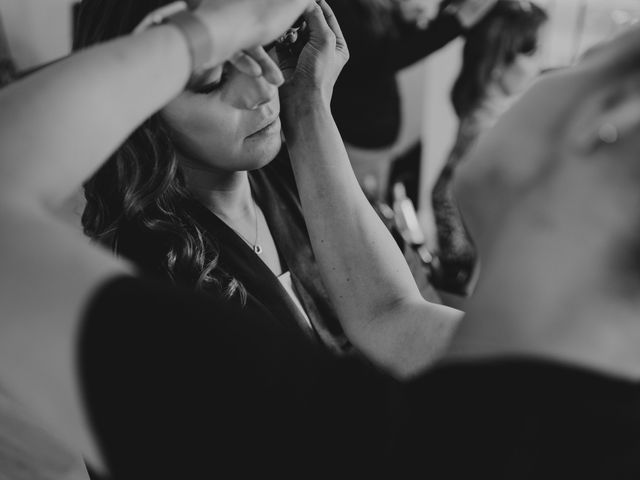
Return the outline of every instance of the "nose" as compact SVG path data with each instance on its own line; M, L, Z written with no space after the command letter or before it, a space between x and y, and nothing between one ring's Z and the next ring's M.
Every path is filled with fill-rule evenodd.
M254 110L274 99L278 92L277 87L267 81L262 77L255 77L248 75L234 68L230 73L227 87L223 94L223 99L227 101L235 107L241 109Z

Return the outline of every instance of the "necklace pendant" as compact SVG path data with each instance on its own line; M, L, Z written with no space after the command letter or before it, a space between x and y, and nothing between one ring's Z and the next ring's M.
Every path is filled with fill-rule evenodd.
M261 246L256 244L253 247L254 252L258 255L262 254L263 250Z

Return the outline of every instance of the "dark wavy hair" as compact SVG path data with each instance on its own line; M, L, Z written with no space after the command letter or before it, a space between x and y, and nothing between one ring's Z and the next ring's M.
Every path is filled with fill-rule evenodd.
M532 53L537 49L539 30L549 17L541 7L527 0L499 0L494 8L475 26L466 33L466 42L464 46L462 68L453 88L451 97L455 112L460 117L464 117L475 109L485 97L487 86L491 83L493 73L496 67L510 65L518 55Z
M204 233L183 207L193 200L180 170L170 130L158 113L146 120L84 185L86 204L82 217L82 224L86 235L110 248L116 253L131 259L146 271L169 278L172 282L231 298L237 296L244 302L246 293L239 281L219 268L219 249L214 240ZM151 11L169 3L171 0L83 0L78 11L75 28L74 49L79 49L129 33Z

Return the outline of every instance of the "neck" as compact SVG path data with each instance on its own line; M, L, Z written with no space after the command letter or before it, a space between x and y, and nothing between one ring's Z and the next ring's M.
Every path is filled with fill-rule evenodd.
M498 84L494 83L487 87L484 97L482 101L476 110L476 115L481 115L490 119L491 124L495 123L499 118L512 104L516 98L516 96L508 96Z
M562 308L548 308L541 305L533 314L531 308L526 307L505 312L501 308L476 311L471 310L457 333L447 357L452 360L521 356L541 358L584 367L635 381L640 380L640 351L637 347L640 341L640 330L637 325L637 303L632 306L596 293L590 296L581 297L580 301L569 302Z
M234 220L253 215L253 203L247 171L225 171L209 167L204 167L188 161L181 161L181 165L187 186L193 195L210 210L227 220Z

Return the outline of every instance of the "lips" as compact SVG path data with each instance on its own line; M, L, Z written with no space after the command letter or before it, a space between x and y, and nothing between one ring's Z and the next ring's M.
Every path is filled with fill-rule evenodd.
M266 120L262 123L262 126L258 128L255 132L248 136L247 138L254 137L254 136L259 135L265 132L277 122L279 118L279 115L276 115Z

